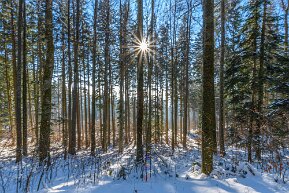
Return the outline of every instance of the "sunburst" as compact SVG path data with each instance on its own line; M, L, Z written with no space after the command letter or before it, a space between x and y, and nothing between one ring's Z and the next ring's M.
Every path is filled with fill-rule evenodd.
M143 37L139 39L134 33L133 36L133 45L132 45L128 47L133 48L132 52L130 53L136 57L140 55L140 61L144 56L144 62L146 63L148 59L148 57L150 57L154 55L155 51L153 48L155 47L155 41L150 41L148 40L152 38L147 38Z

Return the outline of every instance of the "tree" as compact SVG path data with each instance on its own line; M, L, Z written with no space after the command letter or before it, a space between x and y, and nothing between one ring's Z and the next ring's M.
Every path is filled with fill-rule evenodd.
M226 18L225 13L225 0L221 0L221 44L220 63L220 101L219 120L219 141L220 151L220 155L223 156L225 155L224 134L224 73L225 53L225 22Z
M192 10L191 2L187 4L188 9L186 27L186 32L185 37L186 41L185 46L186 46L185 51L185 76L184 101L184 108L183 127L183 147L186 148L187 144L188 123L189 111L188 105L189 101L189 62L190 44L190 38L191 20L191 13L192 15L191 8Z
M137 107L138 105L137 112L137 137L136 162L138 163L142 163L143 161L142 133L143 125L143 120L144 106L143 102L144 98L143 89L144 80L143 73L143 52L142 50L139 54L138 52L137 65ZM137 37L140 42L142 42L143 38L143 2L142 0L138 0L137 3L137 11L138 9L137 16L137 28L138 26L137 33Z
M93 35L93 53L92 57L93 57L92 76L92 101L91 106L92 110L91 117L91 131L90 135L91 143L91 155L94 156L95 154L95 145L96 147L95 140L95 121L96 111L95 107L96 95L96 45L97 35L96 31L97 25L97 14L98 4L98 0L95 0L94 15Z
M16 162L17 162L21 161L22 157L22 132L21 113L21 69L23 57L23 50L22 44L23 32L23 10L24 2L23 0L19 0L18 14L18 18L17 29L18 27L17 42L18 50L17 55L18 53L17 58L16 77L16 91L15 89L16 97L15 101L16 123L17 138L16 157Z
M40 161L45 161L45 160L49 162L50 150L50 132L51 134L50 127L51 111L52 105L51 101L52 83L52 77L54 66L54 52L53 31L53 27L52 4L52 0L46 0L45 19L45 24L46 28L45 32L46 44L46 61L45 66L43 66L42 92L42 105L40 132L39 151L39 155Z
M213 169L213 155L215 146L214 139L216 125L215 118L215 107L214 84L214 0L205 0L203 3L203 35L204 33L203 42L203 86L202 95L203 93L202 100L203 101L202 108L202 172L206 174L210 174Z
M71 121L71 136L70 134L71 140L70 138L71 142L69 152L71 155L75 155L76 153L76 133L77 121L76 123L77 117L78 95L79 74L79 66L78 62L79 58L78 59L79 45L79 41L80 21L80 0L77 0L76 3L76 21L74 48L74 67L73 71L74 77L73 94L72 92L73 101Z
M23 51L22 60L23 65L22 72L22 81L23 79L22 88L22 112L23 116L22 117L23 137L22 143L23 141L23 155L26 156L27 156L27 75L27 42L26 38L27 34L26 30L27 26L26 17L26 4L24 0L23 5L23 16L22 14L23 20L23 44L22 53Z

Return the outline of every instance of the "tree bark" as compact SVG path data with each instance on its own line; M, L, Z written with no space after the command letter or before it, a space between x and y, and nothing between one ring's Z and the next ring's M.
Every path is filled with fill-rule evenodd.
M225 156L224 134L224 73L225 53L225 9L225 0L222 0L221 3L221 44L220 63L220 101L219 120L219 142L220 154L221 156Z
M26 31L26 4L24 0L23 5L23 16L22 14L23 20L23 45L22 52L23 50L22 60L23 66L22 71L23 75L22 80L23 80L22 87L22 115L23 113L22 119L23 135L22 133L23 141L22 139L23 145L23 155L26 156L27 156L27 50Z
M143 87L144 83L143 72L143 54L142 52L138 54L138 62L137 67L138 65L137 74L137 124L137 146L136 153L137 151L136 158L136 163L140 164L141 163L143 162L143 149L142 145L143 121L143 117L144 107L143 102L144 98ZM141 42L143 38L143 2L142 0L138 0L137 3L137 11L138 9L137 18L138 29L137 32L137 37Z
M50 128L51 110L52 106L51 102L52 82L52 77L54 65L54 54L53 31L53 27L52 4L52 0L46 0L45 21L46 31L45 29L46 47L47 47L46 52L46 62L43 68L42 94L42 110L41 117L40 134L39 149L39 153L40 161L46 160L49 164L50 148Z
M78 71L79 67L78 60L79 42L80 18L80 0L76 0L76 23L75 32L74 51L74 81L72 97L73 99L71 126L71 137L70 141L71 141L69 152L69 154L74 155L76 154L76 139L77 115L78 95L79 74Z
M23 50L22 44L23 32L23 6L24 2L23 0L19 0L18 15L18 19L17 26L18 30L17 39L18 43L17 46L18 46L16 74L16 97L15 104L16 124L17 138L16 157L16 162L18 162L22 160L22 125L21 116L22 118L21 111L21 69L23 57Z
M204 35L203 40L203 77L202 102L203 100L202 109L202 172L206 174L210 174L213 169L213 155L215 147L214 148L215 143L214 143L216 123L215 120L215 107L214 84L214 0L203 0L203 27L204 25L203 32Z

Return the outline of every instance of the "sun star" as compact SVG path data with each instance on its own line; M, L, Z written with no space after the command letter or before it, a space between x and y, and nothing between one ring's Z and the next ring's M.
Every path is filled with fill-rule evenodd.
M139 46L139 48L140 48L142 52L144 52L148 50L148 43L144 41L142 41Z

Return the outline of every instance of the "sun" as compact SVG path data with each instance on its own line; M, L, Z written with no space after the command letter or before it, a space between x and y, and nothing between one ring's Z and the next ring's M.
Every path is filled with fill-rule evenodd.
M147 42L143 40L139 45L139 47L142 52L146 52L147 51L149 46Z

